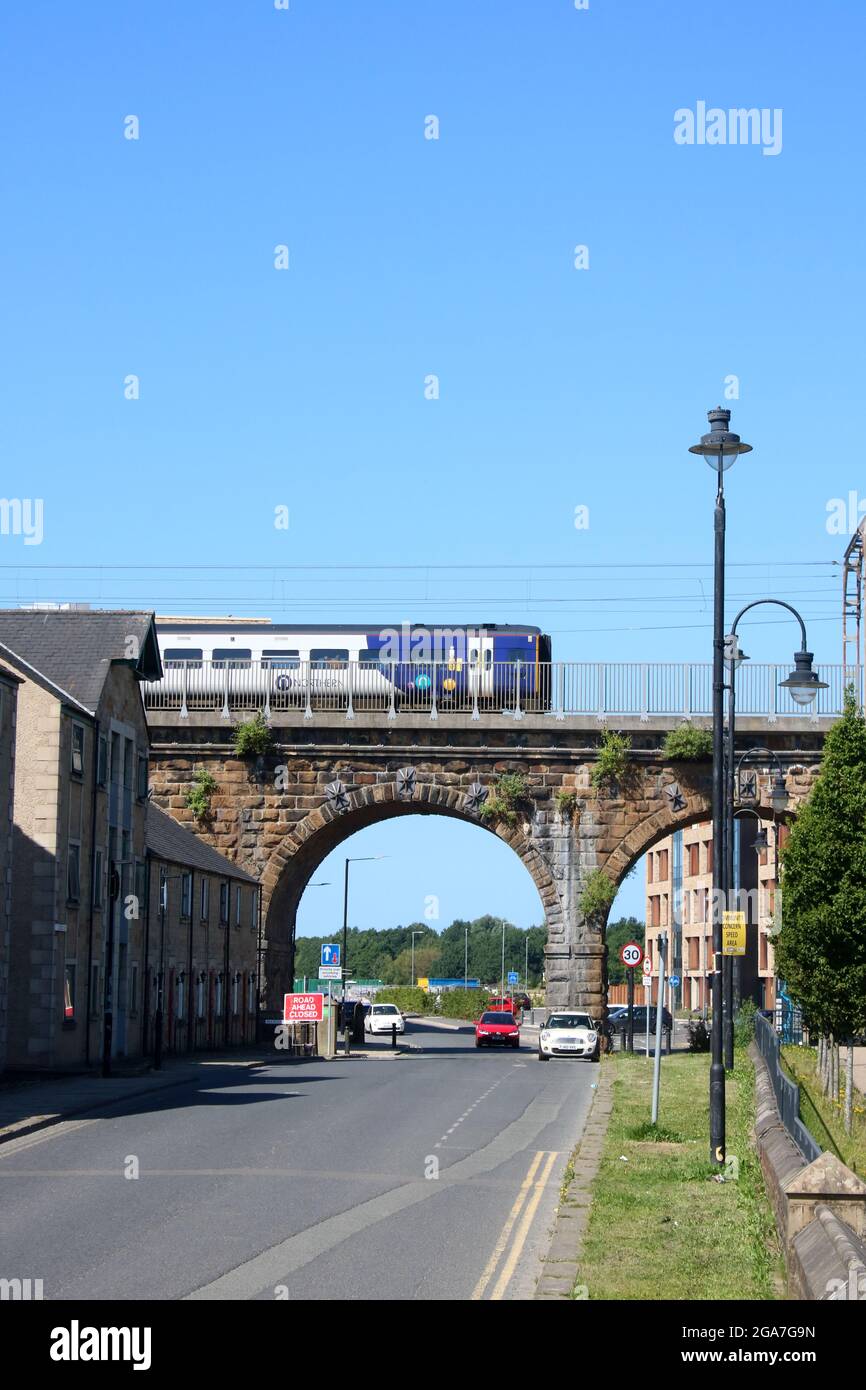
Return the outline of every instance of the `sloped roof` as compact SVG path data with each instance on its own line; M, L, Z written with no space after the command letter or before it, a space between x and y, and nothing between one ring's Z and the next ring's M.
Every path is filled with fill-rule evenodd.
M139 655L133 669L139 679L153 680L161 678L162 672L152 612L105 610L87 611L0 609L0 643L5 650L1 654L14 665L16 657L34 669L60 690L93 714L96 710L112 661L129 659L130 637L137 640Z
M154 804L149 801L146 808L146 847L156 857L206 872L253 884L258 883L254 877L229 860Z

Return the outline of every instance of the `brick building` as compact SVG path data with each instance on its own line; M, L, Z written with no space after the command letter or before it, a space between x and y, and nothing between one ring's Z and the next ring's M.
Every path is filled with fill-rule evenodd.
M0 665L0 1072L5 1068L7 1048L7 1023L9 960L11 942L13 821L15 774L15 749L17 693L21 680L10 671Z
M83 1066L102 1055L104 1007L109 992L113 1008L113 1054L128 1055L139 1049L129 995L142 949L142 920L130 903L142 894L145 864L145 805L148 789L148 733L139 682L156 677L161 669L151 613L130 612L0 610L0 658L19 678L15 743L16 789L13 818L13 883L8 995L8 1067L61 1069ZM105 980L109 955L112 963L110 981Z
M655 966L659 931L666 930L673 953L673 970L668 971L679 976L682 984L674 991L676 1007L703 1012L709 1002L706 976L712 965L712 867L713 847L711 822L703 822L683 828L658 843L646 856L646 949ZM778 848L785 843L789 829L783 824L769 828L769 848L755 854L756 820L752 817L737 818L733 876L742 893L740 905L747 915L747 949L740 965L742 998L753 998L760 1008L771 1008L775 1002L775 981L772 939L776 926L776 899Z
M161 976L163 983L162 1020L163 1046L169 1053L255 1041L260 943L259 887L256 880L151 802L147 809L147 906L144 955L145 981L143 1052L153 1052Z

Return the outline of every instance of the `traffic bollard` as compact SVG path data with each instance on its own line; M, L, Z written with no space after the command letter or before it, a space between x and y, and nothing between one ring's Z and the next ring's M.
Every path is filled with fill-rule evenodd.
M397 1041L396 1040L397 1036L396 1023L392 1023L391 1036L391 1045L392 1049L396 1049L397 1045Z

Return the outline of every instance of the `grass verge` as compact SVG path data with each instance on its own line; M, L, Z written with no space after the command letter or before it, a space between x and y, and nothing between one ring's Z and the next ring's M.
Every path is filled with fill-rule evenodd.
M751 1135L754 1118L754 1071L747 1058L742 1057L726 1085L727 1154L736 1178L720 1183L708 1157L709 1057L705 1054L675 1054L662 1060L659 1127L649 1125L653 1065L642 1056L619 1053L604 1059L604 1066L615 1068L614 1103L601 1164L592 1189L592 1206L576 1283L587 1285L590 1299L637 1300L768 1300L783 1296L782 1262L773 1219Z
M866 1112L863 1099L855 1089L852 1135L847 1135L844 1125L844 1102L835 1103L822 1094L816 1068L817 1056L815 1049L785 1044L781 1050L785 1070L800 1087L800 1115L803 1122L823 1149L832 1152L846 1165L861 1176L866 1175Z

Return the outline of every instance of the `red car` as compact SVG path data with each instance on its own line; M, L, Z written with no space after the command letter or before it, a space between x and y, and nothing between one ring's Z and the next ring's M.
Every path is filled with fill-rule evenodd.
M476 1023L475 1032L476 1038L475 1043L477 1049L483 1046L511 1046L518 1049L520 1045L519 1029L512 1012L496 1011L486 1011Z

